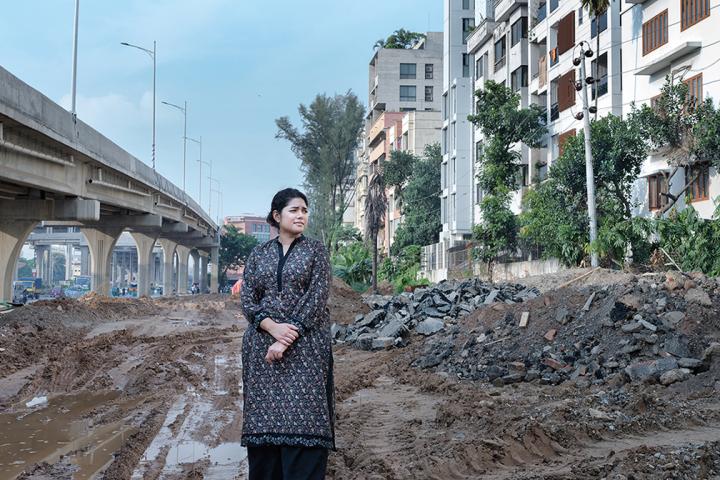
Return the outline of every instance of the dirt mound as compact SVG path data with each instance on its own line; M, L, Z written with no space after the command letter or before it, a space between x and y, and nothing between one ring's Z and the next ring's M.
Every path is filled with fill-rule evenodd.
M332 322L344 325L352 323L357 315L364 315L370 311L369 307L364 303L361 295L340 279L333 276L328 304Z
M386 280L382 280L384 281L379 282L377 286L379 296L380 295L393 295L395 292L394 286ZM365 294L374 294L373 290L371 285L365 292Z

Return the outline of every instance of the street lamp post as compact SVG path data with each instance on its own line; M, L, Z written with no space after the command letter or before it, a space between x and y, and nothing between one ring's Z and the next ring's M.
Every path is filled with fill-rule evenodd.
M75 5L74 27L73 46L73 54L72 77L71 111L74 121L77 117L76 102L77 67L77 57L78 39L79 17L79 0L76 0Z
M175 108L179 110L183 113L184 117L184 122L183 145L183 191L186 192L186 152L187 130L187 101L184 102L184 108L166 101L162 101L161 103Z
M207 162L203 161L202 156L202 136L200 136L199 139L200 140L188 137L188 139L198 144L200 149L198 163L200 164L199 185L199 195L198 204L202 207L202 165L211 165Z
M153 49L151 50L125 42L121 42L121 45L135 48L145 52L152 58L153 64L153 87L152 132L152 167L155 171L156 145L156 41L153 41Z
M220 219L223 207L223 196L222 191L214 189L213 189L211 185L210 190L212 195L212 193L217 193L218 195L219 202L219 207L217 212L216 213L216 222L220 227Z
M218 190L213 190L212 186L214 181L215 182L217 183L218 189L220 188L220 183L218 179L213 178L211 173L211 175L207 177L210 183L210 186L211 194L213 191L218 192ZM208 212L211 217L211 207L212 201L211 203L212 198L212 194L210 195L209 196ZM210 166L211 170L212 168L212 163Z

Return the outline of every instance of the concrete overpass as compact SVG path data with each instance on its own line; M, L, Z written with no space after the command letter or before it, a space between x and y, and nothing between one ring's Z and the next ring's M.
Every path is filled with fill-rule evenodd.
M0 299L10 300L13 275L22 246L32 231L40 222L52 226L77 226L86 238L91 258L92 290L107 295L110 285L110 257L121 232L128 230L138 246L138 294L149 294L151 253L156 242L163 246L165 278L172 278L174 254L178 256L178 293L186 286L188 258L191 252L200 259L199 266L204 270L211 264L211 291L217 290L219 233L218 227L196 202L168 180L45 96L0 67Z

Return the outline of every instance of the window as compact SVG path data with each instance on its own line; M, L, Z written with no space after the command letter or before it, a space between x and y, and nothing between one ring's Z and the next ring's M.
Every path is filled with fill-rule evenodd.
M687 95L686 102L694 107L699 103L697 102L702 102L703 96L703 82L702 73L688 79L684 80L684 83L688 85L688 91Z
M582 25L583 23L583 12L584 8L581 6L578 10L578 25Z
M577 130L573 129L559 135L558 140L558 146L559 156L563 155L565 143L572 137L576 136L576 131Z
M542 21L546 18L547 14L547 12L546 1L540 1L538 7L537 17L537 21L538 23Z
M483 77L484 75L484 62L486 54L484 54L479 57L476 62L476 68L475 75L478 79Z
M598 59L592 61L591 67L591 71L595 81L592 85L592 99L594 100L596 96L600 97L608 93L608 76L607 53L603 53Z
M447 132L447 128L443 128L445 129L442 129L442 146L443 154L444 154L448 153L448 149Z
M512 24L511 31L511 47L519 43L523 39L527 38L528 28L528 21L527 17L522 17Z
M409 112L416 111L416 108L412 107L401 107L400 110L402 112Z
M428 102L433 102L433 86L425 86L425 101Z
M400 101L412 101L412 102L416 101L416 86L400 86Z
M559 0L550 0L550 12L552 12L558 8L559 4Z
M506 48L505 39L505 35L501 39L496 42L494 47L495 61L495 72L496 72L505 65Z
M557 39L557 54L558 56L573 48L575 44L575 12L572 11L561 19L558 26Z
M465 11L466 10L470 9L470 0L463 0L462 5L462 7Z
M463 52L462 56L463 74L462 74L464 78L470 77L470 55Z
M557 86L557 94L559 113L575 105L576 98L575 81L575 70L571 69L570 71L560 77Z
M667 9L644 23L642 27L642 46L643 56L653 51L668 42L668 11Z
M447 93L444 93L442 97L442 110L443 120L447 120L448 118L448 102Z
M658 173L658 174L647 176L648 184L649 206L650 210L656 210L664 207L667 203L668 199L666 195L667 191L667 181L663 173Z
M434 65L432 64L425 64L425 79L433 79L434 69Z
M697 201L708 200L709 198L709 163L702 163L687 167L686 181L693 181L688 191L691 202Z
M521 66L511 73L511 87L513 91L517 91L521 89L520 88L528 86L528 70L527 66Z
M481 161L483 157L483 145L482 141L477 141L475 147L475 158L477 162Z
M416 64L412 63L400 63L400 79L416 79Z
M681 30L684 30L696 24L710 15L710 0L681 0Z
M467 43L467 39L475 28L474 23L474 18L462 18L463 45Z
M593 17L591 21L591 39L607 29L607 11L597 17ZM599 25L599 32L598 29L598 23Z

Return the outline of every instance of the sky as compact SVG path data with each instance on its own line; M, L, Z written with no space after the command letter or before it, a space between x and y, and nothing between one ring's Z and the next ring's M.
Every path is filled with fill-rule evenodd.
M157 40L156 169L179 187L183 187L183 113L160 103L164 101L180 105L188 101L188 136L202 141L202 161L212 163L212 181L208 179L210 166L199 163L199 146L190 140L187 145L185 191L208 210L213 218L244 213L266 214L274 193L281 188L302 186L300 163L285 140L277 140L275 119L287 115L299 127L298 105L311 103L317 93L342 94L351 89L367 105L368 64L376 41L401 28L421 32L442 30L442 0L122 0L80 0L77 90L77 117L141 160L150 165L152 137L152 59L145 52L120 45L122 41L150 49ZM0 65L59 104L70 109L74 0L3 0L0 18ZM222 210L219 194L209 189L222 191ZM203 182L199 184L201 165Z

